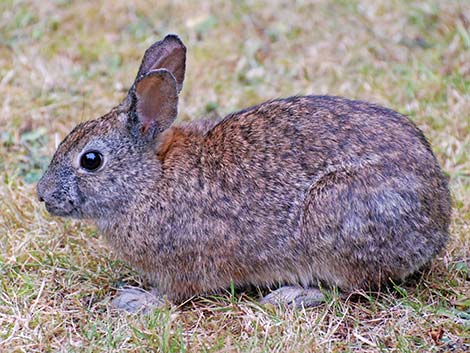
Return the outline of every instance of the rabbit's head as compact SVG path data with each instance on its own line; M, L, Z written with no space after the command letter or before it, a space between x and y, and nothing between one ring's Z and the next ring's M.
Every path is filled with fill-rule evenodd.
M159 134L170 126L176 117L178 97L184 79L186 48L176 35L168 35L161 41L155 43L146 51L134 83L124 101L103 117L79 124L60 144L47 170L39 182L37 188L39 199L45 202L47 210L54 215L81 218L102 218L125 208L136 194L145 194L148 183L155 183L161 171L160 161L155 157L155 145Z

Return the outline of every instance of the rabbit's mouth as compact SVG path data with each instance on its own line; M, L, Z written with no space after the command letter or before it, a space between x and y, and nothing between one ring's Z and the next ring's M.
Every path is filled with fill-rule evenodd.
M72 197L69 197L66 193L61 190L54 190L51 192L49 187L47 183L41 181L38 183L37 190L38 199L40 202L44 202L46 208L49 213L54 216L66 217L81 218L82 213L80 209L74 201Z
M50 202L46 201L45 204L47 210L52 216L67 217L80 218L81 214L81 213L78 208L74 205L72 201L68 201L60 202L60 204L54 204Z

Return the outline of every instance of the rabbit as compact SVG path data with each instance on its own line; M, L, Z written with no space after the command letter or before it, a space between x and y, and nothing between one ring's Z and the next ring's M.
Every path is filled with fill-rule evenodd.
M268 101L218 119L176 124L178 100L185 74L186 48L177 35L168 35L146 50L135 80L124 100L104 116L77 125L58 147L47 170L37 185L38 196L51 215L92 220L116 254L133 266L153 287L148 291L133 287L122 290L111 303L118 309L147 312L165 302L180 303L195 296L220 292L232 286L272 289L260 302L296 306L313 306L325 301L324 288L336 288L342 293L378 287L393 280L401 280L421 269L440 253L448 243L451 202L447 180L423 133L405 116L375 104L333 96L296 96Z

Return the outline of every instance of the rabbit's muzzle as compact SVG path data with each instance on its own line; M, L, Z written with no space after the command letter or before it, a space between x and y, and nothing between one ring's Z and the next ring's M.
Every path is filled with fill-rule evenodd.
M47 210L51 215L64 217L71 216L78 216L80 213L78 208L72 197L69 196L70 192L66 192L67 188L59 182L50 179L46 173L37 185L37 194L39 202L44 202Z
M38 195L39 201L44 202L47 210L51 215L56 216L73 216L78 211L75 206L73 200L68 199L63 195L59 193L46 193L42 192L38 185Z

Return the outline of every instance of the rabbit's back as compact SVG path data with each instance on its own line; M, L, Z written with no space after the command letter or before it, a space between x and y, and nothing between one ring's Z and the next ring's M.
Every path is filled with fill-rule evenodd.
M227 168L238 167L227 158L237 158L240 164L254 166L245 171L259 172L257 167L284 170L287 165L297 171L296 175L306 178L308 182L329 168L338 165L371 163L388 160L397 162L402 168L415 167L419 169L428 164L435 169L440 169L428 143L422 134L409 119L391 110L369 103L328 96L306 96L271 101L228 116L220 122L207 133L205 146L213 152ZM424 172L418 169L417 173Z

